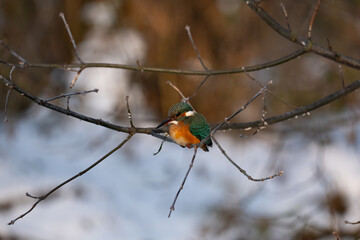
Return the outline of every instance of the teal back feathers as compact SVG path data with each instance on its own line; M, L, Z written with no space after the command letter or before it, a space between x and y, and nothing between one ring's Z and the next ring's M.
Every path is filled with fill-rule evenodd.
M184 120L185 124L187 121L190 125L190 132L201 141L202 140L208 136L210 135L210 127L207 122L205 117L201 114L197 113L196 112L193 116L189 117ZM211 138L208 138L205 142L206 145L208 146L212 146L212 143Z

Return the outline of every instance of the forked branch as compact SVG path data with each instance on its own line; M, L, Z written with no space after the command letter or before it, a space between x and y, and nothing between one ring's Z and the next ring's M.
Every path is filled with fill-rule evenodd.
M102 126L106 128L126 133L130 133L134 132L134 129L130 127L126 127L114 124L103 120L90 117L49 103L32 95L21 88L15 83L11 82L1 75L0 76L0 80L3 84L34 102L42 106L60 113L91 123ZM265 119L266 124L270 125L285 121L300 116L306 116L310 114L310 112L315 110L351 93L360 88L360 79L335 92L307 105L299 107L293 110L271 117ZM241 123L228 123L225 120L223 123L211 125L212 129L217 128L217 130L242 129L256 128L262 126L262 121L257 121ZM165 131L161 129L156 129L151 127L147 128L135 127L136 133L148 134L160 139L172 142L170 139L159 134ZM261 93L259 91L256 97L258 97ZM250 101L254 101L253 97ZM238 109L241 111L244 109Z
M280 24L273 18L261 7L259 5L256 0L243 0L257 15L275 31L283 37L290 41L295 43L301 46L305 51L314 53L324 57L330 59L335 62L346 65L352 68L360 70L360 60L355 58L350 57L339 53L336 54L328 49L321 46L313 42L307 37L300 36L296 35L288 29L284 27ZM320 2L318 0L312 19L315 18L316 13L317 13ZM308 36L310 32L310 38L311 34L312 24L313 20L309 24Z
M242 174L246 176L249 180L257 182L261 182L272 179L275 177L280 176L283 174L283 171L279 171L279 172L270 176L262 178L254 178L250 175L242 168L237 164L231 158L222 147L213 135L212 139L215 143L221 152L231 164L235 166Z
M44 195L40 196L33 196L27 192L26 195L27 196L31 198L37 199L37 200L32 206L29 210L9 222L8 225L12 225L18 220L24 217L32 211L37 205L48 197L56 191L65 185L77 178L81 176L93 168L100 163L119 149L127 142L128 142L133 135L129 134L125 140L124 140L117 146L97 161L87 168L70 178L55 187L49 191Z
M76 57L80 63L81 65L75 76L72 81L70 85L70 90L74 86L77 80L81 73L85 68L83 66L84 62L83 61L80 57L75 41L72 34L69 26L63 13L61 12L59 15L61 18L64 24L71 41Z
M291 111L271 117L265 119L265 122L270 125L288 120L300 116L306 116L310 115L310 112L315 110L332 102L351 93L360 88L360 79L335 92L322 98L307 105L299 107ZM257 127L261 126L261 121L253 121L255 122L239 123L225 124L220 128L221 130L236 129L244 129ZM216 125L212 126L215 127Z

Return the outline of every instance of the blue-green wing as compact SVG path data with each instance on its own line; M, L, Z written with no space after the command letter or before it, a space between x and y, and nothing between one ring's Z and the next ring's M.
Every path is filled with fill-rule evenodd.
M201 114L197 113L195 115L190 118L190 130L191 134L192 134L200 140L201 140L207 137L210 133L210 128L207 122L205 117ZM211 146L212 146L212 142L210 137L205 143L206 145Z

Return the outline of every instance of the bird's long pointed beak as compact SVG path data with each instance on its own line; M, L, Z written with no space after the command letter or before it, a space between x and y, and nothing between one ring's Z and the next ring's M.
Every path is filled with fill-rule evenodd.
M172 120L171 118L168 118L166 119L159 124L156 128L156 129L161 127L162 126L166 124Z

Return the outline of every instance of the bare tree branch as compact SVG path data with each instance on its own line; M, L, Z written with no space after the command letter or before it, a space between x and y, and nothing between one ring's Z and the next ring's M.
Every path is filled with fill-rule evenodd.
M59 15L61 18L64 24L71 41L76 57L79 61L80 63L84 63L80 57L79 52L78 52L76 44L72 34L69 26L64 15L65 14L61 12Z
M126 96L126 102L128 114L129 121L132 129L134 129L134 133L136 132L136 128L133 123L132 112L131 114L129 103L129 96Z
M268 125L266 121L265 120L266 115L267 111L266 102L266 93L269 91L265 91L263 94L263 106L260 122L260 126L256 127L256 130L250 135L240 135L240 137L252 136L256 134L261 130L266 128Z
M338 65L339 67L339 74L343 89L344 87L345 89L345 84L343 72L342 66L340 64Z
M8 225L12 225L18 220L22 218L31 212L40 202L44 200L53 193L68 183L81 176L93 168L104 160L116 151L122 147L125 143L129 141L133 134L129 134L125 140L124 140L117 146L97 161L87 168L70 178L55 187L45 194L45 195L37 197L38 196L33 196L26 192L26 196L36 199L38 199L32 206L29 210L9 222Z
M358 80L339 90L319 100L279 115L271 117L265 119L265 122L270 125L288 120L303 115L305 116L310 114L310 112L336 100L360 88L360 80ZM78 113L46 102L45 101L35 97L22 89L18 86L0 75L0 80L3 84L40 105L60 113L74 117L84 121L88 122L121 132L128 133L132 133L134 130L130 127L126 127L113 124L103 120L90 117ZM224 122L220 124L211 124L212 129L221 130L254 128L262 126L261 121L252 121L254 122L236 123L228 123ZM136 127L136 133L148 134L167 141L172 142L170 139L159 134L165 131L162 129ZM262 93L259 91L256 97ZM240 108L240 112L245 109ZM255 99L251 99L252 102Z
M135 130L130 127L125 127L113 124L109 122L103 120L90 117L81 114L61 107L54 105L36 97L25 91L14 83L11 82L1 75L0 76L0 81L5 85L21 94L37 104L47 108L63 114L77 118L84 121L88 122L121 132L128 133L133 133ZM163 132L162 130L151 128L136 128L136 133L150 134L151 135L161 139L165 139L156 133Z
M206 75L205 77L199 84L192 95L191 96L187 98L189 100L194 97L198 94L199 90L208 79L210 76L211 75Z
M199 51L197 48L192 36L190 29L190 26L186 25L185 28L187 32L188 36L193 47L197 54L198 59L202 66L205 70L205 71L209 72L209 71L202 59Z
M169 68L146 67L142 67L123 64L101 63L75 63L67 64L29 63L24 64L11 64L11 66L15 66L19 68L37 68L56 69L60 69L68 71L72 71L74 70L79 71L80 69L93 68L115 68L127 70L144 72L163 73L175 74L188 75L196 75L200 76L209 75L219 75L232 74L243 73L244 71L243 67L230 69L202 71L198 70L169 69ZM251 72L269 68L272 67L277 66L296 58L306 53L306 51L302 48L278 59L261 64L245 67L246 72ZM1 63L8 65L10 64L5 62L0 61Z
M169 81L167 81L167 84L171 86L175 91L177 91L182 98L184 100L188 102L187 99L183 94L178 88L179 87L177 87Z
M80 68L77 72L70 85L70 89L73 88L73 87L75 84L78 78L84 69L85 68Z
M221 152L231 164L233 164L242 174L246 176L249 180L257 182L261 182L272 179L275 177L280 176L284 173L283 171L279 171L279 172L273 175L263 178L254 178L250 175L243 169L232 160L219 143L213 135L212 138L212 139L215 143Z
M271 91L267 89L266 92L280 102L290 107L294 108L295 106L288 103L284 100L281 98L277 96ZM244 72L248 78L255 82L260 88L263 88L262 84L257 80L250 75L245 69L244 67Z
M179 90L179 88L169 81L167 81L167 85L168 83L174 90L178 92L182 99L182 101L186 102L192 107L195 112L197 111L195 109L189 101L190 98L186 98L183 93Z
M8 107L7 109L8 105L8 102L9 98L12 88L13 87L9 87L8 91L7 91L5 103L4 112L5 116L3 121L6 122L8 122L7 111L8 113Z
M28 62L25 59L18 54L12 49L8 46L1 40L0 39L0 44L6 49L15 57L20 61L20 64L25 64Z
M360 221L355 222L351 222L346 220L345 221L344 220L345 224L349 224L354 225L360 224Z
M269 62L252 66L222 70L209 70L206 66L194 41L189 26L185 27L191 43L204 70L205 71L174 69L170 69L151 67L142 67L139 60L135 66L120 64L96 63L84 63L80 57L75 41L63 13L60 14L74 49L76 57L80 63L70 64L31 64L0 40L0 44L19 60L18 64L9 63L0 59L0 63L12 67L9 80L0 75L1 82L9 88L6 96L5 107L5 121L7 121L7 108L10 92L14 90L34 102L42 106L58 112L67 115L95 124L118 131L128 133L127 138L111 151L84 170L58 185L42 196L36 196L26 193L26 196L37 200L28 211L8 223L10 225L31 212L38 204L63 186L84 174L90 170L124 145L136 133L148 134L163 140L156 154L161 151L164 141L172 141L167 136L159 135L165 130L150 128L138 128L134 126L129 104L129 96L126 97L126 101L130 127L119 126L103 120L89 117L70 110L69 105L70 96L80 94L95 92L95 90L73 93L67 93L47 100L43 100L32 95L21 88L12 80L12 72L18 68L41 68L60 69L77 72L71 83L70 88L73 87L82 71L87 68L116 68L134 71L148 72L167 73L186 75L198 75L205 76L196 88L194 92L190 97L186 98L177 87L169 83L182 96L183 101L187 101L196 95L210 76L229 74L245 73L251 78L248 72L260 70L279 65L292 60L306 53L311 52L339 63L339 72L343 88L327 96L306 105L276 116L266 118L267 111L266 106L266 93L268 92L273 96L268 90L269 84L264 87L254 79L261 88L256 94L234 113L220 124L212 125L212 132L198 144L194 146L194 153L192 157L190 165L170 207L169 218L175 209L175 205L179 195L182 190L194 163L197 152L197 148L210 138L212 138L219 149L226 158L232 164L245 176L250 180L260 182L282 175L282 171L270 176L263 178L254 178L232 160L216 139L214 138L214 134L219 130L256 128L256 133L260 128L300 116L307 116L312 111L330 103L360 88L360 79L346 86L345 85L341 64L360 70L360 60L338 53L333 49L328 39L328 49L312 42L311 38L313 25L318 12L321 0L318 0L308 27L307 37L303 36L297 36L292 30L290 26L287 12L285 6L281 3L281 7L285 16L287 28L282 26L269 15L264 9L259 6L263 0L245 0L246 4L265 22L275 31L285 38L301 46L300 49L288 55ZM261 119L258 121L243 123L229 123L233 118L241 112L263 93L263 106ZM63 97L67 97L67 109L48 103L51 101ZM360 222L351 222L345 221L346 224L360 224ZM336 239L340 238L336 230L333 234Z
M338 63L343 64L352 68L360 69L360 60L355 58L350 57L339 53L335 54L331 51L311 41L307 38L301 36L297 36L292 32L282 26L276 21L262 8L259 5L256 1L252 0L243 0L257 15L275 31L282 36L287 39L301 46L308 52L312 52L319 55L332 60Z
M61 18L64 24L71 41L76 57L81 64L80 68L77 72L77 73L73 79L70 85L70 90L74 86L77 80L81 73L85 68L83 66L84 63L80 57L75 41L72 34L69 26L63 13L61 12L59 15Z
M10 93L11 93L12 87L9 87L8 91L7 92L5 103L4 112L5 116L4 118L4 122L8 122L7 114L8 112L8 104ZM9 74L10 82L13 82L12 76L14 69L15 71L15 66L12 66L12 67Z
M92 90L85 90L80 92L66 93L62 94L58 96L53 97L46 100L43 102L49 102L60 98L64 98L75 95L85 95L89 93L96 92L94 93L98 93L99 89L96 88Z
M209 73L209 69L206 66L202 59L199 51L194 41L190 30L190 26L186 25L186 27L185 28L188 34L189 39L193 47L197 54L198 59L205 71ZM205 77L200 83L197 87L194 92L191 96L186 99L189 100L195 96L196 96L198 92L203 85L208 79L211 75L209 74L205 76Z
M162 141L157 152L153 153L153 155L157 155L159 152L160 154L160 152L162 149L163 144L165 141L166 140L162 140Z
M225 119L222 123L218 124L217 126L213 128L210 134L206 137L199 143L197 145L201 147L206 141L214 135L216 131L227 125L229 125L230 120L240 113L241 112L246 109L249 104L253 102L256 98L265 92L271 83L270 81L268 84L261 89L249 100L241 107L235 112L230 116L226 118ZM259 125L259 127L261 123L260 121Z
M269 125L284 121L301 116L305 116L310 114L310 112L321 107L330 103L360 88L360 79L335 92L320 99L309 104L295 109L282 114L271 117L265 119L265 122ZM261 121L253 121L255 122L239 123L226 124L220 128L221 130L234 129L245 129L251 127L251 128L261 126ZM217 125L211 125L214 127Z
M197 146L194 146L194 153L191 162L183 180L176 194L172 204L170 207L170 212L169 210L168 218L172 217L171 216L172 211L176 210L175 209L175 205L177 200L180 193L184 187L186 181L190 171L192 169L197 152Z
M309 25L308 30L308 39L311 40L311 36L313 23L315 19L315 17L319 9L319 8L321 1L322 0L318 0L318 2L313 13L312 18Z
M283 3L281 1L280 6L282 8L285 18L287 25L289 31L292 32L288 19L288 14L286 9Z

